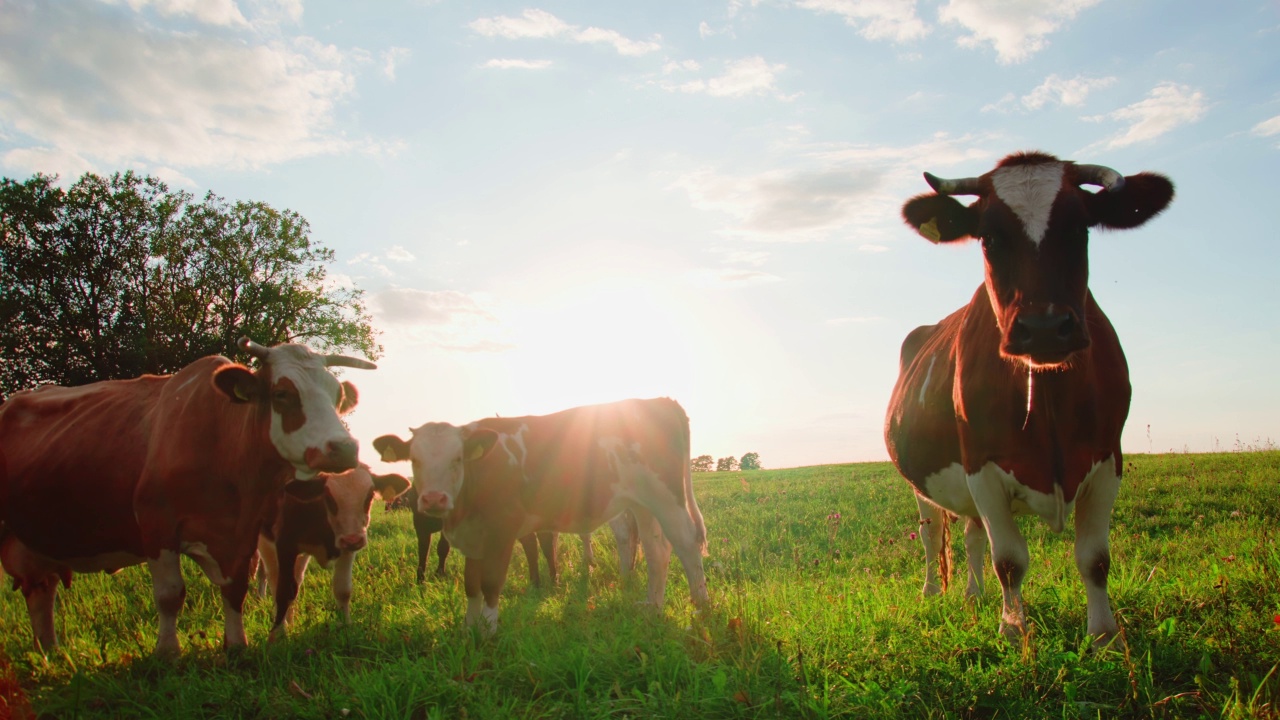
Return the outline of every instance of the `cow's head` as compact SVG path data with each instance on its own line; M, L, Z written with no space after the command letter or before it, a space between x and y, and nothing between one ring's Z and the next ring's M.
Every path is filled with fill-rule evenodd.
M242 337L238 345L261 362L260 368L255 372L242 365L232 364L219 367L212 378L216 387L236 403L258 403L270 407L269 439L282 458L294 466L296 477L302 479L312 478L319 472L340 472L356 467L358 460L358 445L339 418L355 407L358 397L355 387L348 381L339 382L326 368L340 366L373 369L377 366L367 361L339 355L321 355L297 344L283 344L268 348Z
M293 498L302 502L323 501L326 509L326 516L339 550L345 552L357 552L367 545L367 530L370 520L370 510L375 494L388 503L408 489L410 482L400 474L377 475L370 472L367 466L360 464L356 468L340 473L325 473L314 481L288 483L284 490Z
M414 511L435 517L443 517L453 509L464 484L466 464L484 457L496 444L499 435L494 431L473 426L459 427L444 423L428 423L410 431L410 439L406 441L395 435L380 436L372 442L384 462L411 461L414 485L418 494L418 504Z
M1090 343L1084 309L1088 278L1088 233L1090 228L1125 229L1139 226L1164 209L1173 197L1173 184L1161 174L1141 173L1126 177L1107 167L1063 161L1044 153L1020 153L1007 157L992 171L975 178L942 179L925 172L925 179L936 192L908 200L903 209L903 218L924 237L937 244L978 237L982 242L986 268L985 284L1001 335L1000 354L1035 368L1059 366ZM951 195L977 195L979 200L966 207ZM1097 193L1081 189L1082 184L1102 187Z

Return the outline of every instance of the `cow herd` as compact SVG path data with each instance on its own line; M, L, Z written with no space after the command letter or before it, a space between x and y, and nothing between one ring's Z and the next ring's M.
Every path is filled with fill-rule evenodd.
M648 604L663 605L671 552L680 559L693 603L704 612L711 604L703 569L707 532L691 481L689 419L673 399L628 400L539 416L487 418L461 426L435 422L373 440L373 449L385 462L407 462L412 476L374 474L358 460L358 447L340 418L357 404L356 387L331 375L329 367L375 368L371 362L287 344L267 348L243 337L238 346L257 361L256 370L217 356L200 359L174 374L18 392L0 405L0 564L26 600L35 644L44 650L55 646L54 597L74 574L148 564L158 617L157 654L179 653L177 622L186 594L179 558L191 557L223 596L224 647L244 646L243 602L256 568L276 599L272 638L282 635L309 561L333 569L332 590L341 613L348 614L354 555L365 546L372 502L408 495L419 540L418 580L423 578L432 533L440 532L438 574L451 547L465 555L466 622L485 636L497 631L499 601L516 541L523 544L533 574L540 540L554 581L557 533L588 534L606 522L613 526L626 573L642 545L648 572ZM986 277L968 304L935 324L909 332L884 426L888 454L916 493L925 555L925 596L947 589L951 563L950 521L964 517L969 595L982 594L986 547L1003 596L1000 631L1013 640L1027 632L1020 588L1030 557L1013 515L1031 512L1059 532L1074 511L1076 564L1087 592L1087 631L1099 646L1119 637L1107 594L1109 523L1123 468L1120 439L1131 395L1127 366L1116 334L1088 287L1088 230L1136 228L1166 208L1174 193L1169 179L1153 173L1130 175L1037 153L1017 153L984 175L960 180L924 176L935 192L911 199L902 210L907 223L935 244L980 238ZM953 197L977 196L968 207Z

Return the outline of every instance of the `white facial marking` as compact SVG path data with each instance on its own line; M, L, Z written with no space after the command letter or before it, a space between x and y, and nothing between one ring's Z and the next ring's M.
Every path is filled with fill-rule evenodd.
M1041 163L1000 168L993 173L992 179L997 197L1012 209L1023 225L1028 237L1038 246L1043 239L1046 232L1053 203L1061 189L1064 167L1063 163Z

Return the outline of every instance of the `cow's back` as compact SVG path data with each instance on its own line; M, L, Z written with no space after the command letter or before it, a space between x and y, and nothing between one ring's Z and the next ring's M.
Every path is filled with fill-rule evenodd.
M5 525L35 551L57 558L83 558L107 552L139 555L142 551L132 503L154 418L154 404L169 378L165 376L144 376L133 380L101 382L72 388L49 386L13 395L0 409L0 443L5 447L3 514Z

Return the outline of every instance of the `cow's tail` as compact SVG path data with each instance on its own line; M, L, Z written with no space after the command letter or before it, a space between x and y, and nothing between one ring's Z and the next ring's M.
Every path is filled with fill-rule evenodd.
M683 452L684 464L683 462L685 506L694 525L696 542L703 556L708 555L706 529L704 519L696 500L693 490L691 476L691 445L687 421L684 427L683 439L684 445Z
M951 526L954 516L944 511L941 515L941 527L939 531L941 538L941 547L938 554L939 578L941 592L945 594L949 586L952 572L953 560L953 555L951 537Z

